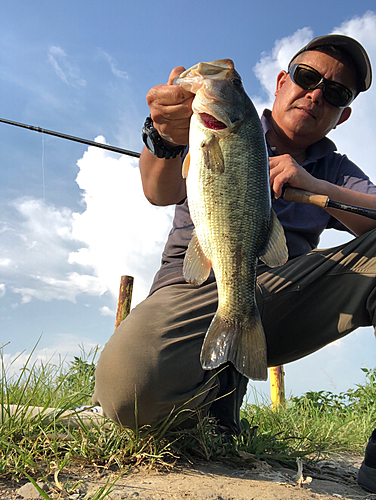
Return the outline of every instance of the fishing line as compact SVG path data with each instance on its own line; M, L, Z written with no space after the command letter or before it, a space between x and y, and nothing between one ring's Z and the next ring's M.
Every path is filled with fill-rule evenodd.
M43 197L44 203L46 202L45 183L45 174L44 163L45 151L45 147L44 134L42 134L42 181Z
M0 118L0 122L20 127L51 135L88 145L112 151L118 153L138 158L140 157L140 153L127 150L113 146L96 142L81 138L65 134L44 129L37 127ZM328 199L328 207L334 208L345 211L356 213L369 218L376 219L376 210L369 209L362 207L358 207L341 203ZM44 141L43 139L42 164L43 190L44 199L45 199L44 170ZM291 200L292 201L303 202L300 200ZM312 192L307 194L312 195ZM306 201L302 203L308 203Z

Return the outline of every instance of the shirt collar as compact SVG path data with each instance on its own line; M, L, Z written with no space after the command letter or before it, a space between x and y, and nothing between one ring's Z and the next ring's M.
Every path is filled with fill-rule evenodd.
M337 150L335 143L327 137L325 137L313 144L307 148L307 157L303 164L310 163L318 160ZM271 112L269 109L265 109L263 113L261 118L261 122L265 136L271 128L269 117L271 116ZM279 155L275 147L271 147L268 143L268 148L272 151L274 155Z

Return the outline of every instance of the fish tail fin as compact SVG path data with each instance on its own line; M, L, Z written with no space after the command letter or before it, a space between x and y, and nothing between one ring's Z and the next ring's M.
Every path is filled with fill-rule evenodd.
M244 317L237 319L230 319L222 317L218 312L214 317L210 325L205 337L201 352L201 364L204 369L214 369L229 361L232 363L238 372L253 380L267 380L267 361L266 340L260 317L257 310L253 317Z

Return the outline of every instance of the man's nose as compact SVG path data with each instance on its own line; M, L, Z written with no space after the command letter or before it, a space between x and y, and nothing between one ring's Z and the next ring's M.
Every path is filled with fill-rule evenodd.
M324 84L323 84L318 87L314 89L307 92L306 96L312 99L313 102L321 103L323 99L323 96Z

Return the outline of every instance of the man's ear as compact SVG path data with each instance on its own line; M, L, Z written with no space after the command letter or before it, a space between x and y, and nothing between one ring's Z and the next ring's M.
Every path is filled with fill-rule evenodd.
M338 121L336 125L337 126L346 121L347 121L351 114L352 110L352 108L351 107L347 107L345 108L344 108ZM336 128L335 126L334 128Z
M277 79L275 95L277 95L278 92L283 85L286 81L288 77L289 76L287 72L283 70L278 74Z

